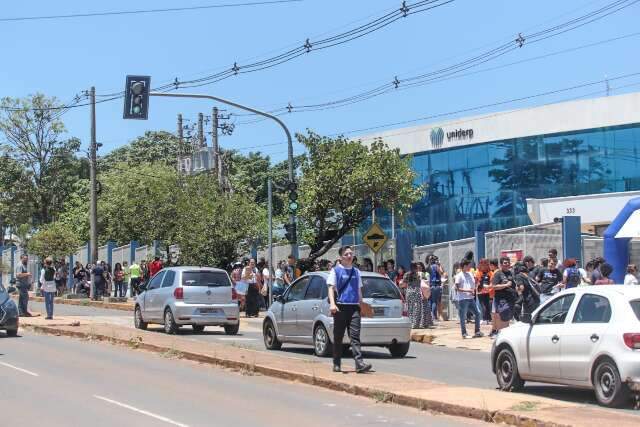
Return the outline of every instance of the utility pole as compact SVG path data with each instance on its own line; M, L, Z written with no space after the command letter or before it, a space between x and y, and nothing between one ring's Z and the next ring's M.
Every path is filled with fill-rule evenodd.
M203 124L204 118L203 113L199 113L198 118L198 139L199 147L203 147L205 146L204 135L204 131Z
M181 172L181 158L184 154L184 150L183 127L183 123L182 114L178 114L177 119L177 125L178 147L178 172Z
M96 130L96 110L95 87L91 87L89 95L90 95L91 111L90 109L91 129L90 154L90 249L89 260L92 265L96 263L98 254L97 227L97 182L96 178L97 170L97 157L96 153L97 149ZM93 300L95 292L95 280L92 268L91 276L90 297Z
M275 268L273 264L273 215L272 213L273 209L272 198L273 194L272 187L272 182L271 178L268 178L268 249L268 253L269 273L268 295L269 301L269 307L273 302L273 297L272 292L274 277Z
M219 127L218 116L219 112L217 107L213 107L212 112L212 138L213 160L214 170L218 171L218 156L219 151L218 134L218 125ZM220 173L218 172L218 180L221 187L221 184Z

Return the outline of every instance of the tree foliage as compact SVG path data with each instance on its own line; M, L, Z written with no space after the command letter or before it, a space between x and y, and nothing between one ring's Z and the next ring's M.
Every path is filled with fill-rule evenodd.
M42 94L35 94L23 99L7 98L0 99L0 131L4 134L6 142L2 149L23 167L33 186L33 216L35 224L49 223L62 208L70 183L76 179L83 169L82 162L73 155L80 147L79 139L65 137L66 131L58 109L61 105L56 98L49 98Z
M176 213L176 232L174 241L180 248L180 263L188 265L204 265L225 268L233 261L248 251L252 241L264 239L265 229L265 212L250 199L242 194L222 194L215 178L206 174L187 178L178 198Z
M73 229L65 224L58 222L54 222L41 227L30 239L27 247L30 252L42 258L49 256L60 258L75 252L81 243Z
M99 161L99 170L107 171L119 164L125 164L131 167L136 167L140 165L157 164L159 163L176 169L178 153L187 150L187 146L181 148L178 139L174 134L164 131L147 131L144 135L135 139L128 144L114 150L102 157Z
M303 225L309 232L306 236L306 241L311 247L310 261L322 255L329 249L344 235L361 224L370 214L373 207L389 209L393 208L400 219L423 194L422 188L414 186L415 175L410 166L410 158L402 157L397 149L391 149L380 139L367 146L358 141L351 141L342 137L334 138L324 137L310 131L306 135L297 135L297 140L307 148L308 154L302 165L302 176L299 183L300 215Z
M112 240L123 243L133 240L137 240L143 243L149 243L155 240L171 243L173 239L176 220L176 204L180 190L178 174L174 168L159 163L153 164L146 164L142 163L134 167L122 163L117 165L109 171L99 175L99 179L102 184L102 192L98 199L99 237L101 241Z

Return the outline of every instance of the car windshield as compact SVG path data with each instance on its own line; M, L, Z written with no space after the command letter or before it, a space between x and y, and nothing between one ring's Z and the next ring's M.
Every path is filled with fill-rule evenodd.
M380 277L362 277L363 285L363 298L388 299L400 299L400 293L396 286L388 279Z
M213 271L187 271L182 273L182 286L196 286L219 287L232 286L226 273Z
M630 304L638 320L640 320L640 300L633 300L635 301L630 301Z

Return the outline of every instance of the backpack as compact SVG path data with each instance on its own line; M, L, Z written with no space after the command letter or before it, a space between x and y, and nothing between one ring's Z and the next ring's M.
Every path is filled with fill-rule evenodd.
M567 288L573 288L579 286L581 283L581 276L579 271L577 267L571 267L566 269L567 275Z
M433 263L430 267L430 283L432 286L436 286L441 284L441 281L439 269L437 265Z
M55 279L55 275L56 273L54 268L52 267L45 267L45 272L44 277L45 281L52 281Z

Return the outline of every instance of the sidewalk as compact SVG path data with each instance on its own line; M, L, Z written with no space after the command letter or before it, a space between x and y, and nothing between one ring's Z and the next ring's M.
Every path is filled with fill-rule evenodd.
M458 321L442 321L437 323L435 327L431 329L416 329L412 330L411 339L416 342L450 348L483 351L490 352L492 341L488 336L491 330L491 326L485 325L481 326L481 330L486 336L482 338L468 339L462 339L459 323ZM131 298L125 303L114 303L99 301L92 301L86 298L82 299L55 298L54 303L81 306L87 306L132 312L134 308L134 302ZM265 312L261 312L259 318L241 318L243 324L251 325L252 329L258 330L262 330L262 323ZM44 302L44 298L36 296L30 292L30 300L40 302ZM473 332L473 323L467 323L467 330ZM17 296L13 297L17 300Z
M43 333L103 341L126 346L132 349L143 349L162 354L236 370L245 375L259 374L308 384L371 398L379 402L387 402L454 415L519 426L590 426L615 425L619 427L639 425L640 419L637 415L579 404L521 394L453 386L407 376L383 373L356 375L353 370L342 373L332 373L329 362L301 360L277 353L263 352L223 344L194 341L184 337L99 323L92 319L59 317L51 321L38 317L21 319L22 326Z

